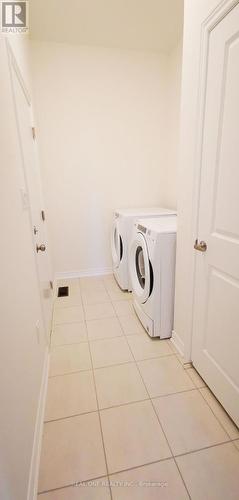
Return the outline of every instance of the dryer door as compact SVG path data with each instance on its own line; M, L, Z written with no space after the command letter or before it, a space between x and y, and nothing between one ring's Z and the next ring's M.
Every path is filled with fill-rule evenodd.
M130 272L132 284L132 288L133 292L138 300L142 303L146 302L150 294L151 286L151 279L150 264L147 246L145 239L142 233L137 233L133 241L131 246L130 257Z
M117 219L113 224L111 239L111 245L112 255L113 265L114 269L119 267L120 262L122 258L123 250L122 241L118 228Z

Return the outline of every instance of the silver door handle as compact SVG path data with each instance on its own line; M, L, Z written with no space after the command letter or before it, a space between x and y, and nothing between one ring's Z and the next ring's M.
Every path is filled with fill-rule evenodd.
M207 245L205 241L202 241L198 242L198 239L195 240L194 249L201 252L206 252L207 248Z
M37 253L40 251L45 252L46 248L47 247L43 244L39 245L36 245L36 249Z

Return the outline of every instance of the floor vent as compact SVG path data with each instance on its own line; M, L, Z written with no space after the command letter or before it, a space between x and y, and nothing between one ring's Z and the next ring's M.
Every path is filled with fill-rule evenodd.
M64 286L62 287L58 287L58 297L64 297L69 296L69 288L68 286Z

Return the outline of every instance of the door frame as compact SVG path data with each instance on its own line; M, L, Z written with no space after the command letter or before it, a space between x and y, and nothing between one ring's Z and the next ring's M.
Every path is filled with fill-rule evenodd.
M191 240L191 252L194 252L193 247L193 243L198 236L199 214L200 195L201 183L202 159L202 155L204 131L204 122L207 84L207 72L209 44L210 33L215 27L239 2L239 0L222 0L204 19L201 23L200 38L199 61L199 75L197 89L196 115L198 119L195 128L195 138L193 170L194 175L192 195L192 199ZM192 342L194 327L194 319L196 280L196 254L194 254L192 261L192 269L190 286L192 300L190 312L190 330L184 345L180 346L180 340L175 339L175 344L183 353L185 362L192 362ZM176 331L175 336L177 337Z
M29 203L28 212L28 216L32 237L32 241L35 265L38 281L38 288L39 292L42 316L43 320L44 332L46 343L49 347L51 328L48 332L48 325L46 324L46 320L44 310L41 293L40 278L39 270L35 248L35 242L33 232L33 219L28 186L28 182L24 165L24 156L23 149L19 127L19 122L17 112L16 102L14 90L13 75L13 71L19 83L29 106L29 126L32 127L34 126L33 110L31 97L21 71L17 62L13 50L7 38L6 40L6 48L7 52L12 95L14 106L14 111L18 135L20 152L21 156L21 166L25 182L26 189L27 195L27 203ZM40 177L39 164L37 161L37 155L36 146L34 143L34 149L35 157L37 164L37 170L39 174L38 181ZM42 190L39 184L40 198L43 204L42 195ZM52 304L53 302L53 296L54 290L52 290ZM51 279L50 275L49 277L50 281ZM50 272L50 265L49 270ZM48 241L47 244L48 247Z

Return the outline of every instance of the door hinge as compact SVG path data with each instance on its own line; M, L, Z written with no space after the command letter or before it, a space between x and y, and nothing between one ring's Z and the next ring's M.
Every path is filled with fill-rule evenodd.
M45 221L46 217L45 216L45 211L43 210L41 210L41 215L42 221Z
M36 131L35 127L32 127L32 135L34 141L36 138Z
M50 281L50 287L53 291L53 281Z

